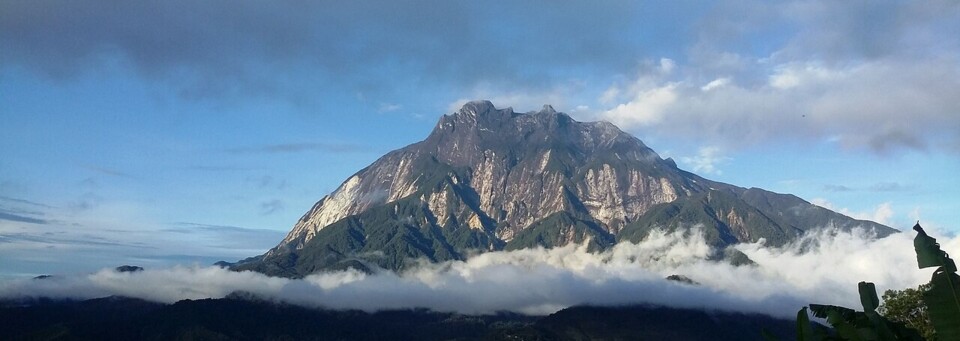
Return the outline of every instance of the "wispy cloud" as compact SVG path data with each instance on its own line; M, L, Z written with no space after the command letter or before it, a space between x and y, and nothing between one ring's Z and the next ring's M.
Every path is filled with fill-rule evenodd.
M278 230L235 226L186 222L176 222L168 224L174 227L162 228L157 232L180 234L197 243L196 248L202 252L194 252L195 255L205 255L221 257L219 260L231 259L228 257L245 257L262 252L276 245L285 235L285 231Z
M82 167L100 174L116 177L127 178L134 178L134 176L128 173L113 169L105 167L92 165L86 165Z
M396 111L402 108L402 105L396 104L386 103L382 103L378 109L379 114L380 113L386 113Z
M201 223L181 222L175 222L169 224L178 227L174 228L162 229L161 231L180 232L191 232L199 230L219 232L253 233L262 233L266 232L275 233L278 231L266 229L260 229L245 227L226 225L205 224Z
M373 152L373 149L367 146L354 144L320 143L290 143L286 144L277 144L260 146L240 147L226 149L226 152L239 154L262 153L268 154L279 153L317 152L340 153L358 153Z
M212 172L243 172L255 170L259 170L262 168L251 167L229 166L198 165L189 165L182 168L189 171Z
M847 192L854 191L854 189L850 187L843 185L838 185L828 184L823 186L823 190L830 192Z
M114 248L118 247L133 248L156 248L147 245L141 242L123 242L103 236L89 234L83 235L68 235L64 233L48 233L40 234L21 232L23 233L0 233L0 237L7 243L29 243L41 245L43 248L56 247L82 246L103 247L109 247Z
M260 203L260 215L269 215L281 211L286 207L282 200L278 199L271 200Z
M881 182L870 186L869 189L870 191L883 192L896 192L908 190L910 188L899 183L893 182Z
M270 175L264 175L260 176L251 176L247 177L244 181L249 184L250 184L258 189L270 189L281 190L287 188L287 181L283 179L278 179Z
M56 208L49 205L34 202L22 199L4 197L0 197L0 220L29 223L32 224L47 224L51 222L45 216L44 211L48 211Z
M0 209L0 220L5 220L18 222L22 222L34 224L47 224L48 222L43 219L30 217L19 215L4 211L4 210Z
M696 156L688 157L681 157L680 161L685 164L690 166L694 172L705 174L722 174L722 172L719 168L720 165L731 160L731 158L724 155L719 147L709 146L700 148Z
M838 207L826 199L820 198L813 198L810 203L829 209L856 219L874 221L886 225L892 225L892 219L894 216L894 211L890 202L885 202L878 205L872 210L864 211L856 211L843 207Z
M31 206L35 206L45 208L54 208L53 206L45 204L18 198L14 198L5 196L0 196L0 201L5 201L13 203L30 205Z
M171 266L175 260L193 259L186 263L210 260L236 260L264 252L282 239L285 231L239 227L235 226L183 222L170 224L154 223L139 216L132 220L118 215L117 210L132 210L110 202L87 211L62 215L52 212L54 219L43 218L44 224L17 218L10 220L0 214L0 251L4 256L4 262L0 263L0 273L65 273L133 263L155 266Z
M858 191L881 192L899 192L911 190L911 187L906 185L895 182L881 182L865 187L853 187L845 185L837 185L833 184L823 185L823 190L831 192L851 192Z

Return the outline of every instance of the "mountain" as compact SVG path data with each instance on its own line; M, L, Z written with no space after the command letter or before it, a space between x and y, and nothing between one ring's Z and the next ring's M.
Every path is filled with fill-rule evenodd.
M763 330L783 340L794 339L796 327L793 321L760 315L639 305L616 307L571 307L547 316L529 316L512 313L476 316L416 309L383 311L370 313L360 311L315 309L249 298L232 294L222 299L184 300L169 305L122 297L110 297L81 301L42 300L29 305L8 305L0 304L0 339L5 340L449 340L761 340Z
M432 261L461 260L476 252L519 249L538 246L552 247L585 242L591 250L602 250L621 241L637 242L655 229L673 230L701 227L709 243L721 249L735 243L766 240L769 245L782 245L809 230L824 227L872 229L881 236L897 231L881 224L854 219L809 203L795 196L712 181L679 169L672 159L664 159L638 139L607 122L579 122L547 105L537 112L517 113L510 108L498 109L489 101L472 101L453 114L442 116L427 139L388 153L347 179L333 192L321 199L301 218L279 245L262 255L231 265L234 270L253 270L272 275L298 277L326 269L377 267L396 270L412 265L411 259L422 258Z

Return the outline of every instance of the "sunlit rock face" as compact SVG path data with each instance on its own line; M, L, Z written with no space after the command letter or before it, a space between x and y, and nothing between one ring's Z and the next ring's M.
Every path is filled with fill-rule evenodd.
M673 160L665 160L637 139L607 122L579 122L547 105L538 111L517 114L512 108L498 109L488 101L467 102L459 111L442 117L427 139L389 153L347 179L337 189L317 202L298 222L282 242L264 255L235 264L234 269L250 269L277 275L299 277L323 269L380 267L399 270L411 264L409 259L424 258L431 261L462 259L473 253L538 246L551 247L574 243L588 243L592 249L603 249L621 240L639 241L654 229L702 228L712 244L720 246L763 239L779 245L810 229L824 227L854 228L860 226L886 234L893 230L873 222L859 221L813 205L794 196L714 182L677 168Z

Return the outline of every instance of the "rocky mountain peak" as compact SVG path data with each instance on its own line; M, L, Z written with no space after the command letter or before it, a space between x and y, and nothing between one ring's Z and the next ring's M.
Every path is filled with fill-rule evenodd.
M609 122L580 122L546 104L538 111L517 113L510 107L498 109L488 100L467 102L459 111L441 117L431 135L419 145L420 150L434 156L441 162L458 167L474 167L492 157L510 162L529 157L539 157L550 151L553 160L551 164L567 164L571 166L591 158L608 156L651 164L661 163L662 159L638 139L624 132Z
M457 111L457 114L474 116L478 116L483 115L496 110L495 106L488 100L474 100L466 103Z
M774 245L782 244L807 230L826 226L875 228L879 233L889 233L892 229L872 222L858 221L811 204L795 196L715 182L678 169L674 160L665 160L639 140L607 122L580 122L546 104L538 111L515 113L512 108L497 109L490 101L470 101L454 113L442 116L431 134L425 140L391 152L345 180L339 188L315 204L278 246L259 258L232 267L288 276L301 276L320 270L371 265L392 269L404 268L408 258L424 258L434 261L461 259L474 252L585 243L593 249L604 249L620 241L637 242L653 230L702 227L710 244L720 246L763 239Z
M546 104L538 111L531 111L524 113L517 113L510 107L498 109L488 100L477 100L465 103L458 111L441 117L428 140L442 139L442 136L455 136L458 140L469 136L470 143L483 142L483 139L472 139L476 136L486 137L496 135L497 140L508 140L512 142L522 142L517 139L531 140L534 135L540 140L582 140L611 142L615 140L627 140L640 141L608 122L578 122L565 113L556 111L551 105Z
M539 112L542 113L552 114L557 113L555 109L550 105L548 104L544 104L542 108Z
M465 103L459 110L452 114L443 116L438 124L438 128L457 128L461 130L468 129L488 128L502 125L517 115L512 108L497 109L494 104L487 100L476 100Z

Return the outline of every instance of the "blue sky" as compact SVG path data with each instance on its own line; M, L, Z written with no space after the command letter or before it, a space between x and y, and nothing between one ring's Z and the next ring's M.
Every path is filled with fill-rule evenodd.
M684 168L715 180L789 193L855 217L873 219L903 230L917 220L944 233L960 233L960 29L960 5L952 1L836 1L604 2L576 2L506 1L286 2L222 1L104 2L7 1L0 3L0 253L0 273L6 276L81 272L128 263L153 266L233 260L256 255L275 245L309 207L352 174L384 153L424 138L439 118L471 99L490 99L498 106L528 112L548 103L581 121L610 120Z

